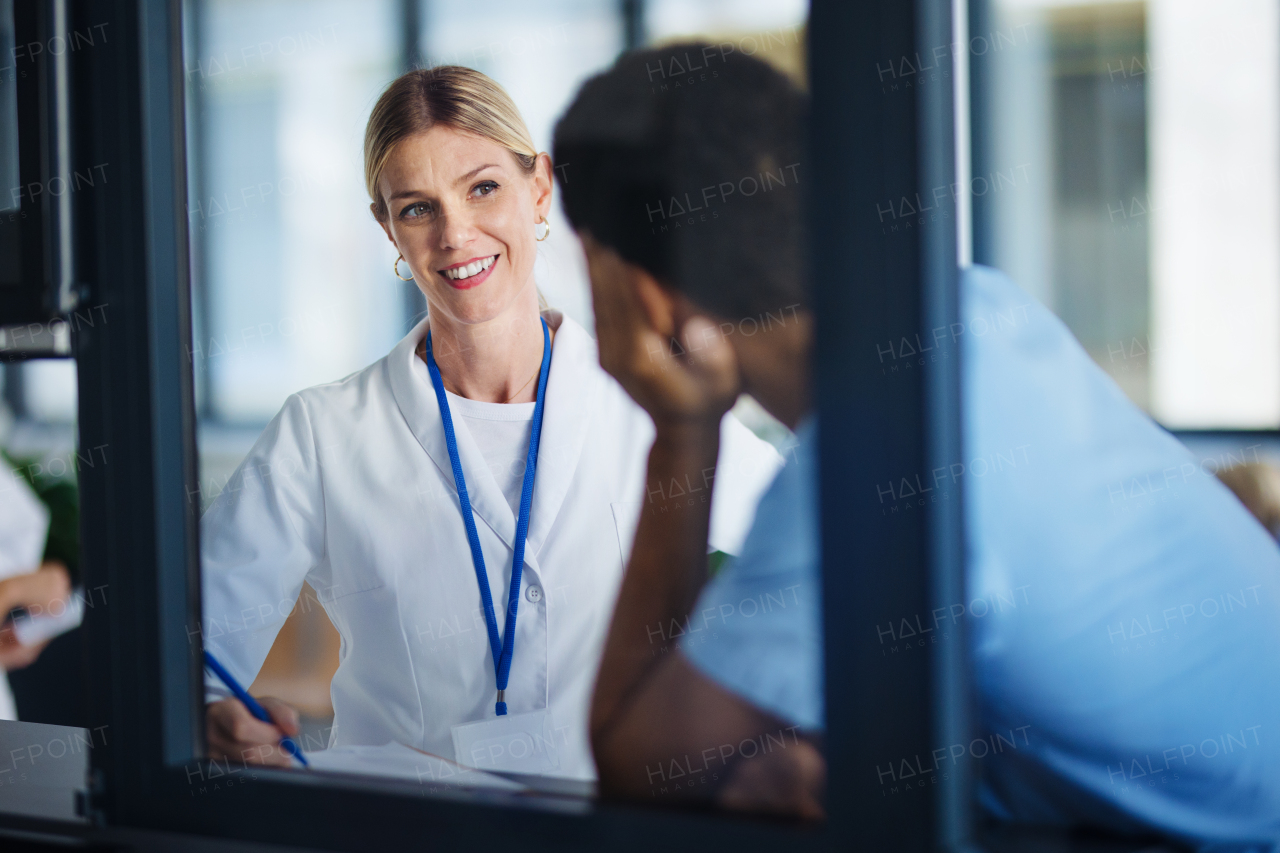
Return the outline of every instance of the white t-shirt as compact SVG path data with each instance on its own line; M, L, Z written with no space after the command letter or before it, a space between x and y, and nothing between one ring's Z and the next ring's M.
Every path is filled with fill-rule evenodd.
M481 453L514 514L518 518L535 403L505 404L476 401L445 391L456 429L464 425ZM478 474L464 470L464 475L469 479Z

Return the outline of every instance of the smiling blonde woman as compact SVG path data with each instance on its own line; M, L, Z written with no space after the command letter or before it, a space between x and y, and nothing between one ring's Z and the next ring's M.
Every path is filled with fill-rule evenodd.
M365 168L373 215L393 245L396 274L414 281L426 297L429 314L389 354L355 375L291 395L202 521L204 644L242 684L251 684L305 581L315 588L342 638L341 662L330 688L335 715L331 745L376 745L397 742L475 766L581 778L594 777L586 726L592 683L635 528L649 496L683 490L691 502L713 502L707 547L736 554L752 519L756 502L782 462L775 451L729 415L722 424L717 481L693 470L682 482L645 484L646 458L655 435L652 420L599 365L596 344L586 329L542 303L533 275L538 240L547 237L553 183L550 157L537 151L513 102L497 84L475 70L450 66L409 72L392 83L372 110L365 139ZM276 724L261 722L211 680L207 730L212 757L287 765L276 743L297 727L296 714L280 701L263 700Z

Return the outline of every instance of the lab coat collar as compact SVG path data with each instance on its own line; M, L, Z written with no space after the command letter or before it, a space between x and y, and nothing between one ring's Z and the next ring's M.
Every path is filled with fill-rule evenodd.
M594 342L581 326L558 312L548 311L544 316L557 331L553 345L525 560L537 572L537 555L569 490L587 433L589 414L602 386ZM456 497L456 491L438 403L425 364L414 353L426 333L428 322L425 318L388 355L389 377L394 397L407 424ZM514 548L516 520L498 484L467 430L457 431L457 443L474 515L483 520L509 548Z

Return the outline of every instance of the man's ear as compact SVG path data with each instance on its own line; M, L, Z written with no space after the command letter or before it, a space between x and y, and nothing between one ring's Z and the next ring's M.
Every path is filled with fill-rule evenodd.
M677 334L676 297L672 292L661 284L649 273L638 266L630 265L632 272L632 283L641 306L652 328L668 340Z

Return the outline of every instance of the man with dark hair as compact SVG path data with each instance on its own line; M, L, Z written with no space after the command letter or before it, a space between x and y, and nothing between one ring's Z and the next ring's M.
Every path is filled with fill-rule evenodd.
M698 671L674 645L707 578L705 545L711 507L688 496L715 467L719 440L704 429L746 391L790 428L795 429L810 406L807 381L811 321L803 291L801 164L807 101L789 81L762 63L692 43L623 56L613 70L588 82L556 129L554 159L560 166L565 210L585 244L591 280L601 363L654 418L658 434L649 460L648 495L598 677L591 715L592 741L603 791L625 797L719 800L740 808L819 816L824 764L816 747L819 708L799 719L745 698ZM801 500L769 509L773 496L756 513L782 522L811 523ZM814 589L787 590L792 613L803 611L816 632L819 608ZM707 64L709 80L668 75L671 68ZM733 761L747 741L762 744L756 760ZM819 667L803 661L799 667L817 696ZM672 766L671 759L708 754L712 759ZM801 540L789 559L813 558ZM713 634L693 624L691 638ZM706 314L725 319L726 326L711 325Z
M804 99L781 75L756 60L693 44L631 54L585 85L556 130L555 153L566 212L582 238L591 277L601 363L653 417L657 431L648 466L648 493L592 698L591 735L602 790L617 797L714 800L723 806L814 816L822 814L822 655L815 450L809 370L812 322L804 302L800 199L794 184L748 194L742 178L795 163L797 181L812 181L801 162ZM1280 554L1268 535L1180 444L1129 402L1055 317L995 270L973 266L960 276L961 329L951 330L962 361L965 462L957 479L966 505L968 617L947 609L927 627L941 634L950 619L969 618L980 726L1002 749L983 758L981 802L997 818L1136 833L1158 831L1216 849L1274 849L1280 839L1280 576ZM797 432L797 447L761 503L741 556L708 582L705 549L710 509L698 491L716 465L717 423L742 392ZM848 626L851 642L872 642L880 626ZM698 57L705 76L664 74Z
M623 260L647 270L700 305L725 317L750 317L804 303L802 198L804 130L807 120L807 99L784 76L760 62L699 43L625 55L612 72L586 83L576 103L557 125L554 154L564 186L563 201L571 222L614 250ZM704 65L706 81L667 76L673 66Z

